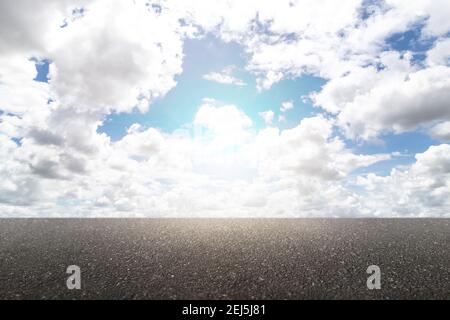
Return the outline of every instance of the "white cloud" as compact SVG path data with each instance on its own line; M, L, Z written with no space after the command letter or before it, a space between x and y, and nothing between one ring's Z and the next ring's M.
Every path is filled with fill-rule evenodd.
M229 66L225 68L220 72L213 72L203 75L203 79L223 84L233 85L240 86L246 86L246 83L242 80L233 76L233 71L234 73L235 67L233 66Z
M277 176L285 174L290 177L301 176L307 179L312 178L317 178L323 180L338 180L344 178L352 171L358 168L369 166L376 162L389 159L389 155L379 155L373 156L365 155L356 155L346 148L342 140L333 136L333 122L322 117L318 116L317 117L305 118L294 128L281 131L275 128L268 128L260 132L257 137L256 144L259 148L263 161L261 162L260 171L264 176Z
M73 1L63 0L50 0L46 1L45 6L37 1L31 0L18 0L13 3L4 0L0 4L0 55L18 54L32 56L39 56L44 55L47 51L48 45L54 32L64 23L64 20L72 16L72 10L82 6L89 1L83 0L77 0Z
M197 125L202 126L213 131L214 135L227 136L233 135L231 136L241 137L246 132L245 130L252 126L252 120L242 111L233 105L222 105L217 101L210 99L204 99L204 103L200 107L194 119L194 124Z
M273 122L274 116L274 112L271 110L267 110L269 111L260 112L259 114L262 119L263 119L266 124L267 125L271 125Z
M443 141L450 141L450 121L446 121L438 124L432 127L429 132L430 136L436 139Z
M427 20L424 29L424 34L427 36L442 36L448 33L450 29L450 22L448 18L450 11L450 6L446 0L432 0L434 1L425 0L417 1L413 6L409 6L400 0L394 0L393 2L397 5L403 9L408 8L412 11L420 12L422 16L425 16Z
M181 72L182 55L182 41L176 25L173 25L169 19L148 9L143 0L131 2L119 0L112 1L97 1L89 4L83 17L74 21L56 33L49 50L49 58L53 61L50 73L50 84L56 95L63 104L73 106L80 110L99 110L106 113L111 110L122 111L129 111L136 107L141 111L145 111L153 100L161 97L175 86L174 76Z
M446 144L436 146L432 146L422 154L416 155L416 162L408 168L403 170L395 169L386 177L369 174L365 177L358 178L358 184L367 190L367 194L361 199L362 209L366 215L389 216L405 216L424 217L428 216L443 217L448 217L448 213L450 208L450 183L450 145Z
M400 58L397 53L388 52L382 55L379 62L384 65L384 70L378 70L374 67L357 68L350 73L342 77L333 79L326 84L321 91L313 96L315 104L330 112L337 114L339 123L349 137L354 138L370 139L375 138L383 131L402 132L415 129L420 126L431 122L450 118L450 110L447 105L450 98L450 68L443 66L436 66L423 69L417 69L411 65L407 57Z
M36 74L35 63L27 59L26 56L18 55L10 55L4 56L0 55L0 92L1 110L18 115L22 115L27 112L35 112L38 108L42 112L45 110L49 95L49 89L46 83L32 81Z
M33 125L34 131L26 131L20 146L2 134L3 159L0 172L2 176L0 206L4 215L29 216L37 215L53 216L63 204L65 216L107 216L116 215L139 216L227 216L231 214L235 216L298 216L298 212L305 216L330 213L331 208L324 208L324 202L342 207L343 211L337 215L350 213L351 209L342 205L354 196L341 185L344 178L354 170L388 158L388 155L356 155L346 148L342 141L332 136L332 122L321 117L304 119L296 128L282 131L269 127L259 132L253 131L251 119L236 107L206 99L198 111L193 123L183 131L167 134L154 129L133 125L121 140L112 143L105 135L95 132L99 122L91 120L92 130L80 130L75 123L86 123L87 119L76 113L50 115L39 128ZM62 121L61 126L55 126L55 118ZM72 140L76 134L89 135Z
M449 65L450 60L450 39L444 39L437 42L434 47L427 52L427 63L432 66L437 65Z
M0 211L2 216L193 216L426 216L449 216L450 145L442 144L417 155L414 164L394 169L389 175L359 174L357 170L390 158L387 154L359 154L348 148L336 132L339 128L350 138L374 139L386 131L399 132L425 127L433 138L448 142L450 76L448 39L450 6L447 1L416 1L412 4L397 0L378 2L363 12L362 1L280 1L258 0L240 1L161 1L161 13L140 1L50 1L45 7L32 0L18 0L13 3L1 2L0 10ZM269 126L257 132L250 117L236 106L205 98L192 122L171 133L134 124L118 142L97 131L105 116L113 112L129 112L136 108L144 112L153 101L162 97L176 85L175 76L182 72L183 40L187 37L200 37L209 32L226 41L237 41L243 48L247 63L246 70L255 73L258 90L268 89L276 82L310 73L329 81L311 98L327 115L304 118L295 127L283 130ZM392 53L387 39L392 35L410 30L423 23L420 41L436 39L423 64L413 60L413 52ZM233 75L236 69L232 66L203 76L206 80L241 86L246 83ZM33 58L51 60L49 84L32 81L36 74ZM261 114L267 123L273 123L274 113L270 111ZM294 106L286 101L279 111L285 112ZM76 7L85 9L81 15L72 13Z
M249 69L261 76L259 81L261 89L268 89L274 83L285 78L296 77L306 73L320 76L326 79L331 79L341 76L355 68L365 66L377 59L379 54L387 48L386 40L392 35L406 31L419 24L424 23L423 33L424 37L445 35L450 29L449 23L443 20L450 14L450 7L445 1L417 1L412 5L408 5L401 1L393 1L375 2L372 6L364 7L368 13L367 17L362 16L362 1L346 1L344 5L334 2L317 4L306 1L283 3L277 9L267 14L261 6L255 9L259 14L260 22L266 21L269 30L273 32L273 36L255 35L249 30L244 32L248 36L243 38L248 47L248 51L251 55ZM319 10L321 14L313 14ZM289 19L292 15L296 18Z
M287 101L283 102L282 103L280 110L281 112L285 112L293 108L294 106L293 101L289 100L291 101Z

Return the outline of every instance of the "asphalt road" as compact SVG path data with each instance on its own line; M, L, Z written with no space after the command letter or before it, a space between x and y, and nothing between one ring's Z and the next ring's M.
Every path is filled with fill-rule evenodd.
M203 219L0 219L0 299L240 299L450 299L450 219ZM68 290L66 286L66 267L77 264L81 269L81 290ZM368 290L366 284L368 275L365 271L369 265L378 265L381 269L381 290Z

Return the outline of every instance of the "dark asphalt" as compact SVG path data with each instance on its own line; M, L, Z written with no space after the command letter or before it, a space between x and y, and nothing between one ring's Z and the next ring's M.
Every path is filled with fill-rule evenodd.
M420 299L450 299L450 219L191 219L0 219L0 299L183 299ZM81 267L82 290L67 290L66 285L66 267L73 264ZM382 273L382 290L368 290L366 286L368 265L379 265Z

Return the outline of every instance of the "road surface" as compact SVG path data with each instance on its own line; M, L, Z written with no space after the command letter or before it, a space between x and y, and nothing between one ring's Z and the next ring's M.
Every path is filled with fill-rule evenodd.
M450 219L203 219L0 219L0 299L403 299L450 299ZM78 265L81 270L81 290L68 290L66 286L68 265ZM368 290L366 270L372 264L381 268L381 290Z

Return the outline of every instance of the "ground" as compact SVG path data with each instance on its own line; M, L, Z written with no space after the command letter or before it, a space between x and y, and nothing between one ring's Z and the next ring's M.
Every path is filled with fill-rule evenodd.
M445 219L40 219L0 219L0 299L248 299L413 299L424 298L444 299L450 297L450 220ZM78 265L81 270L81 290L68 290L66 286L67 275L66 270L69 265ZM367 268L372 264L381 268L381 290L367 290Z

